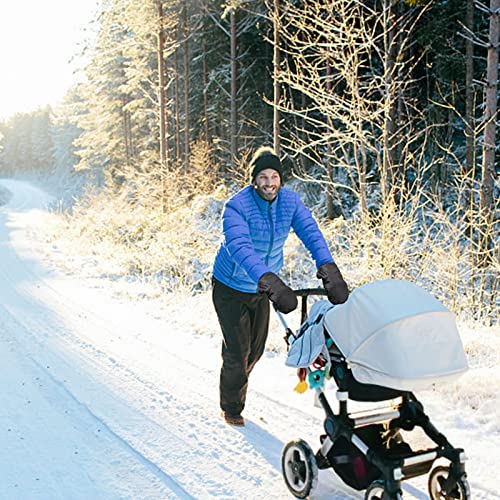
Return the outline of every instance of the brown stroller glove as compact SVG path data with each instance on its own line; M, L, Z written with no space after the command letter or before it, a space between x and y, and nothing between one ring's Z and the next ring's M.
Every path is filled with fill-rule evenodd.
M274 304L279 311L286 314L296 309L298 302L295 293L286 285L283 282L277 275L271 272L267 272L259 278L258 287L258 291L262 293L266 293L271 302Z
M340 271L334 262L326 263L319 267L317 274L317 278L322 279L324 288L326 290L329 301L334 304L340 304L345 302L349 295L348 287L342 276Z

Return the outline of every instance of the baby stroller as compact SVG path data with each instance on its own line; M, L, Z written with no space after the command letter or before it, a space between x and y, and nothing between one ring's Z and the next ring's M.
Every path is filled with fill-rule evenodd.
M467 363L452 313L430 294L412 283L398 280L383 280L364 285L354 290L346 303L334 306L325 300L317 300L307 315L307 297L326 294L323 289L305 289L294 292L301 297L301 327L294 335L281 314L279 316L286 330L286 339L289 348L286 364L297 369L300 381L296 389L302 392L308 385L316 391L316 400L325 412L324 433L320 438L320 448L315 454L306 442L300 439L286 443L282 453L282 472L287 487L296 498L307 498L317 482L318 469L332 468L344 483L357 490L365 490L365 500L398 500L402 498L402 481L427 474L439 458L447 464L435 466L428 476L428 488L431 500L470 500L470 491L465 472L465 455L463 449L453 447L431 422L413 392L439 384L448 383L467 371ZM436 446L426 449L414 450L402 437L402 431L411 431L419 426ZM333 378L337 386L338 411L334 413L324 393L324 381ZM349 400L368 403L384 404L384 408L352 413L348 409Z

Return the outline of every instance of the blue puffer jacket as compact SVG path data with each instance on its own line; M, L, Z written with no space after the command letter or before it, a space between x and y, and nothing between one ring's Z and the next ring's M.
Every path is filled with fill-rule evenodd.
M292 228L309 251L317 267L333 260L324 238L309 210L304 206L297 193L282 187L275 200L271 203L261 198L253 186L247 186L226 202L222 217L223 240L216 256L213 271L214 277L227 286L242 292L257 293L257 284L261 276L269 271L278 274L283 265L283 246Z

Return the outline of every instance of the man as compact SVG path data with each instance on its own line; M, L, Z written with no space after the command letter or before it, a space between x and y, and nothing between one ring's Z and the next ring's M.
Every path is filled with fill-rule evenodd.
M304 206L297 193L282 187L282 168L280 160L270 147L261 147L254 155L251 162L252 185L244 188L226 202L222 217L223 240L216 256L213 269L213 301L223 334L222 365L220 376L220 405L224 419L228 424L240 426L245 425L241 414L244 408L250 372L263 354L268 333L270 309L269 300L283 313L289 313L297 307L297 295L277 276L283 265L283 246L292 228L308 249L318 268L317 278L322 279L330 301L335 304L346 302L348 295L347 286L331 255L324 238L309 210Z

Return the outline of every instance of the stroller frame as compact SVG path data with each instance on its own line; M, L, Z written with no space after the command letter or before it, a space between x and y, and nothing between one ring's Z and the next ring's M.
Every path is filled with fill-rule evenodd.
M432 424L422 405L413 393L357 383L352 377L337 378L333 372L338 388L336 395L338 406L337 413L332 409L320 383L314 386L317 400L325 412L324 429L319 450L314 454L307 443L302 440L294 440L285 445L282 456L282 470L286 485L296 498L307 498L317 481L318 469L336 468L335 459L330 453L341 437L364 456L369 467L374 468L378 477L366 485L349 485L359 490L365 489L365 500L400 500L402 496L402 482L407 479L427 474L438 459L444 458L451 462L449 466L436 466L429 475L428 486L431 500L455 499L470 500L470 491L465 472L465 454L463 449L452 446L445 436ZM403 442L398 430L412 431L416 427L420 427L437 446L413 452L406 443L388 452L375 449L360 436L368 426L383 426L396 442ZM385 408L363 412L349 413L348 399L361 401L380 402L397 399L401 402ZM301 298L301 325L307 319L307 297L326 295L325 289L315 288L295 290L296 295ZM346 361L334 345L334 353L330 352L332 360L332 368L339 368L350 375L350 371ZM285 338L288 346L294 334L288 326L282 314L276 311L286 331ZM376 395L379 390L382 397L370 399L363 396L371 391ZM305 371L315 377L309 366ZM354 382L354 392L349 382ZM360 393L361 397L356 398L356 392Z

